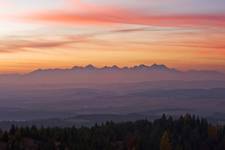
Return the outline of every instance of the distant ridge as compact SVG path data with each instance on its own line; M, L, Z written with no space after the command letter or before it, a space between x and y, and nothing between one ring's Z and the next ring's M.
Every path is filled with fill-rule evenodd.
M128 66L120 67L116 65L100 67L97 67L91 64L89 64L85 66L74 66L70 68L64 69L54 68L56 69L38 69L31 72L27 74L24 75L27 76L40 76L44 77L49 76L61 76L66 75L72 77L72 76L76 78L80 75L80 78L86 77L86 81L87 80L91 79L91 76L97 78L92 80L97 80L114 76L114 80L116 78L120 78L120 80L145 80L145 81L157 79L160 80L191 79L196 80L207 79L205 80L220 79L225 79L225 74L222 73L217 71L211 70L194 70L182 71L175 68L171 68L163 64L156 64L148 65L142 64L129 67Z
M59 68L51 69L38 69L31 72L30 74L41 72L56 71L162 71L177 72L181 72L176 69L167 67L166 65L162 64L158 64L148 65L150 66L143 64L137 65L130 67L124 66L126 67L119 67L116 65L111 66L97 67L91 64L84 66L73 66L72 68L66 69L57 69Z
M122 67L115 65L109 66L97 67L91 64L84 66L74 66L70 68L62 69L58 68L48 69L38 69L26 74L10 75L0 75L0 84L5 85L12 84L10 85L19 84L53 84L93 84L91 83L99 84L120 83L127 82L125 83L132 82L137 82L160 81L169 81L173 80L186 81L200 81L204 80L208 81L215 80L220 80L225 81L225 74L217 71L209 70L194 70L182 71L175 68L171 68L163 64L156 64L148 65L142 64L129 67L128 66Z
M27 74L31 74L41 72L47 72L68 71L164 71L178 73L198 73L215 74L225 74L223 73L218 71L212 70L203 70L193 69L185 71L182 71L175 68L171 68L163 64L158 64L146 65L144 64L136 65L129 67L128 66L120 67L116 65L100 67L97 67L91 64L89 64L85 66L74 66L70 68L62 69L58 68L48 69L37 69Z

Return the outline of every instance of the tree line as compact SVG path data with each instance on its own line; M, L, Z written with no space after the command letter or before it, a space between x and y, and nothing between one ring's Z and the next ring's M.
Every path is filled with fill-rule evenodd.
M101 124L97 124L91 127L82 127L78 128L74 127L64 128L43 128L45 127L38 128L34 126L28 127L17 127L12 125L10 129L6 131L0 130L0 149L3 150L225 150L225 125L215 125L211 124L205 119L197 117L193 115L185 115L175 119L170 116L163 115L161 118L153 121L143 120L132 122L115 123L111 121Z

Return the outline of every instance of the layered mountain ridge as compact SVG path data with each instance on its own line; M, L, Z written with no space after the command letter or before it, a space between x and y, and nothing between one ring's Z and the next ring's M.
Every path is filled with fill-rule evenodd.
M168 67L166 65L162 64L145 65L143 64L130 67L119 67L115 65L111 66L97 67L91 64L86 66L75 66L71 68L65 69L61 69L57 68L53 69L38 69L26 74L4 75L0 75L0 83L5 84L18 84L16 83L25 84L77 84L77 83L81 84L85 83L86 84L100 84L105 83L103 84L130 82L140 82L169 80L192 81L207 80L205 81L214 80L221 80L225 81L225 74L217 71L205 70L197 70L181 71L177 69Z

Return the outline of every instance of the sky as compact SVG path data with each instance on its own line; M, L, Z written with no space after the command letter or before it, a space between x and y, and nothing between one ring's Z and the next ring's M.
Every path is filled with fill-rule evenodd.
M0 73L22 73L29 72L38 68L68 68L77 65L83 66L88 64L92 64L100 67L107 65L130 66L140 64L151 64L156 63L163 64L183 70L193 69L225 71L225 0L123 0L116 0L112 1L100 0L0 0Z

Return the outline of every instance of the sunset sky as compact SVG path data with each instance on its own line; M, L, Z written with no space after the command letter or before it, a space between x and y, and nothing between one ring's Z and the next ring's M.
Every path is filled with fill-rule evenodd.
M192 69L216 70L225 72L225 0L112 0L114 1L106 0L0 0L0 73L13 73L17 72L22 73L31 71L38 68L67 68L76 65L83 65L92 64L98 66L112 65L125 66L130 66L138 64L149 64L156 63L163 64L183 70Z

